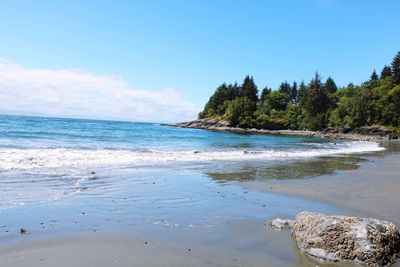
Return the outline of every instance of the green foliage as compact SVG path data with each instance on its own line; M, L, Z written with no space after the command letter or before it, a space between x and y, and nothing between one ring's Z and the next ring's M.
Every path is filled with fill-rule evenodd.
M285 126L289 129L296 130L301 130L306 128L306 124L304 123L305 119L305 114L303 110L302 110L300 106L291 104L286 111L284 118L284 122Z
M262 90L259 100L257 87L252 77L246 76L241 86L234 84L223 84L218 87L205 106L204 110L199 114L199 118L220 117L228 119L232 126L246 127L254 127L268 129L302 129L319 130L329 126L339 128L346 127L353 128L366 125L381 124L400 130L400 51L392 61L391 66L384 67L379 78L374 70L370 79L358 86L351 83L343 88L338 88L331 76L324 83L317 72L314 77L307 85L302 81L298 87L296 82L291 85L284 81L277 90L272 90L266 87Z
M392 62L391 67L393 79L395 84L398 85L400 84L400 51L399 51L394 58Z
M265 101L265 107L270 110L272 109L279 110L285 110L288 104L287 100L287 96L283 93L279 91L274 91L270 93L268 97Z
M325 83L325 89L327 93L335 93L337 91L337 87L335 82L334 81L331 77L328 77L328 78Z
M309 84L308 89L308 100L306 104L306 109L309 125L309 129L314 130L325 128L327 124L327 117L325 113L328 109L330 105L330 100L327 93L324 89L321 79L317 72L314 77Z
M238 97L233 100L229 102L226 112L226 116L228 120L232 126L248 127L252 127L254 125L253 102L253 101L246 97Z
M262 91L261 93L260 102L264 102L267 98L270 93L271 93L271 89L270 89L267 87L265 87Z
M372 74L371 75L370 79L371 81L375 81L379 79L379 78L375 70L374 70Z
M200 118L206 118L216 116L220 116L224 114L226 110L226 105L224 104L226 101L230 101L234 99L239 96L240 92L240 89L237 84L231 85L227 85L224 83L216 89L215 93L211 96L204 109L199 115Z
M256 109L256 107L258 99L258 91L257 86L256 86L252 77L246 76L243 82L241 89L241 96L244 97L248 98L252 103L252 111L254 112Z
M299 87L298 92L298 103L300 107L305 108L306 105L308 101L308 89L304 82L305 81L302 81Z
M391 68L389 66L385 65L381 72L381 74L380 79L384 79L388 77L391 77L392 73Z
M389 103L388 107L390 110L391 120L387 123L394 126L400 126L400 85L397 85L389 91L388 96Z

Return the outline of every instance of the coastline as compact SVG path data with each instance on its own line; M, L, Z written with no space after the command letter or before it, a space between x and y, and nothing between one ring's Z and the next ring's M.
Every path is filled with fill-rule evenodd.
M300 136L306 136L326 138L334 140L364 141L369 141L376 142L388 140L396 141L400 139L400 134L391 131L381 126L368 126L355 129L341 129L329 128L322 131L298 130L273 130L250 128L231 127L227 121L216 119L199 119L194 121L175 123L165 123L160 125L164 126L168 126L182 128L186 128L201 129L215 131L223 131L245 134L266 134L277 135Z
M297 161L286 156L280 160L281 165L264 161L244 161L246 153L239 153L240 160L215 162L211 164L172 164L144 166L108 166L104 168L84 169L89 178L80 184L72 183L73 189L78 189L79 193L64 196L53 201L28 203L0 211L0 266L133 266L265 266L266 261L272 266L332 266L328 263L322 264L300 253L290 237L290 231L277 232L267 226L267 221L276 218L294 218L299 212L307 210L331 215L336 214L374 217L400 223L399 214L396 209L399 193L397 183L399 142L379 141L388 150L366 154L352 154L327 156L314 156ZM182 132L186 142L197 134L235 138L247 140L252 138L228 134L174 129L170 128L172 132ZM304 176L298 175L298 163L307 171ZM257 144L262 139L272 137L257 135L252 143ZM57 173L52 181L61 181L63 176ZM279 173L278 178L287 180L273 180L273 172ZM292 140L276 137L278 143ZM32 183L28 183L30 190L34 191ZM82 156L82 152L78 150L75 155ZM375 143L363 143L368 145L379 146ZM239 173L239 180L232 176ZM261 171L266 175L260 179ZM111 157L115 164L117 158ZM341 146L339 141L335 149ZM281 175L286 170L288 175ZM189 152L194 155L202 153Z

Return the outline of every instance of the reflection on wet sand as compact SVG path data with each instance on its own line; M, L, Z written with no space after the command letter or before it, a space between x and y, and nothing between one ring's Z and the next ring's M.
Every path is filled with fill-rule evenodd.
M223 182L230 181L259 181L273 179L291 179L310 178L326 174L331 174L341 170L353 170L359 168L359 163L365 161L365 159L354 157L322 157L317 159L311 159L302 161L286 162L271 166L254 168L254 165L242 165L233 170L227 171L216 171L206 172L205 174L214 180Z

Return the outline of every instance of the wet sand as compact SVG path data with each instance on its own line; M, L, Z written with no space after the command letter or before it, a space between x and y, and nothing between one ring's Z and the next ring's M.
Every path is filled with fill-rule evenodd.
M100 267L115 266L169 266L174 267L199 266L213 266L217 267L234 266L274 266L313 267L317 266L326 267L340 266L345 267L356 266L349 263L336 264L317 261L299 253L291 239L289 231L278 232L268 229L256 229L252 232L243 233L249 228L244 227L241 231L238 227L234 236L224 239L214 238L214 242L209 242L190 246L190 235L178 242L169 243L139 238L126 233L122 234L116 232L107 234L62 236L44 239L32 240L23 244L0 246L0 266L28 266L32 267L39 266L57 266L61 267L78 266L96 266ZM255 232L259 234L257 238L251 237ZM245 240L239 241L237 237L241 237Z
M100 266L314 266L355 266L347 263L332 264L318 262L299 253L288 231L279 232L269 229L266 225L267 220L276 217L294 217L299 211L308 210L330 214L369 216L392 221L400 226L400 212L397 205L400 197L400 156L398 152L389 151L370 156L361 156L364 160L352 160L348 164L344 158L329 160L329 164L322 163L324 175L311 178L292 179L292 171L288 172L291 179L247 180L253 179L249 173L244 173L245 179L230 180L225 176L195 173L191 170L168 171L144 172L121 188L99 171L98 187L94 186L81 194L58 202L41 204L2 211L0 215L0 266ZM138 170L123 170L118 176L126 180ZM19 227L26 227L27 234L19 234ZM310 165L304 164L305 170Z
M367 157L367 161L359 163L360 167L355 170L341 170L334 173L307 179L271 180L266 182L256 181L251 181L240 183L244 188L289 195L334 204L353 210L361 216L372 217L394 222L398 226L400 226L400 211L399 207L400 199L400 153L396 152L390 152L378 157Z

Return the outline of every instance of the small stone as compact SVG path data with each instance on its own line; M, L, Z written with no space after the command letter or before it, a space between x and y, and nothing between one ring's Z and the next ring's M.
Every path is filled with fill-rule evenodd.
M20 234L26 234L27 233L26 229L22 228L20 230Z
M268 221L268 225L275 230L284 230L292 228L293 220L288 219L276 218L275 219Z

